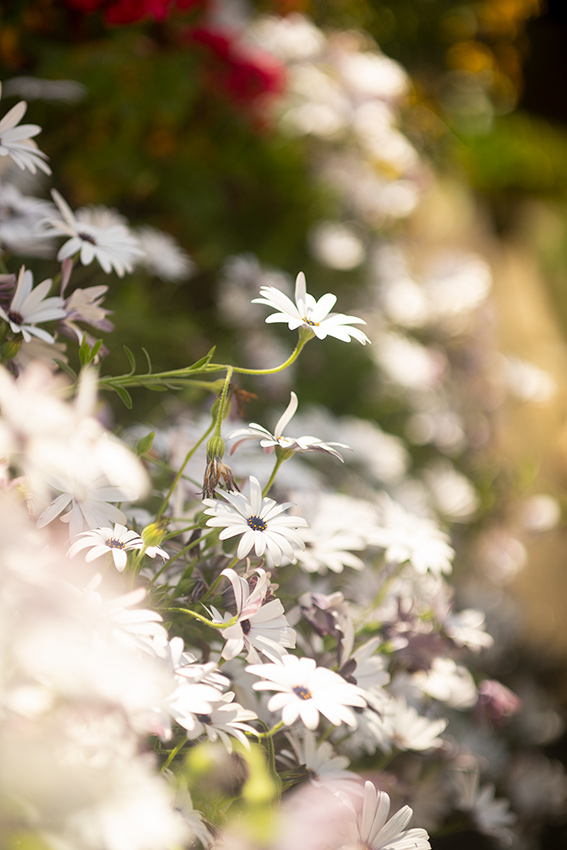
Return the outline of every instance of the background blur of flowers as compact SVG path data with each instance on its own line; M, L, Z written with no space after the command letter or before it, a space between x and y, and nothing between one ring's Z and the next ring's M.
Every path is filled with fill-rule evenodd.
M348 0L19 0L0 9L0 72L3 105L28 100L28 119L42 126L41 146L57 179L57 188L83 225L120 228L127 221L141 242L133 275L113 275L106 303L116 329L103 368L108 375L125 371L124 343L137 354L147 348L156 369L173 369L194 362L215 342L224 362L234 358L251 368L287 357L285 337L259 324L250 302L261 286L276 286L292 295L294 275L303 268L313 294L336 293L345 312L365 316L372 347L330 345L323 358L315 344L307 348L292 383L301 400L299 431L351 445L353 466L410 506L431 502L465 555L461 564L462 600L482 598L494 629L508 617L520 640L504 639L497 661L529 704L529 676L564 709L567 636L562 608L567 467L564 381L567 325L567 119L558 82L548 75L567 39L558 4L527 0ZM24 174L16 185L0 182L0 247L13 264L28 253L30 235L51 208L48 176ZM184 405L203 402L197 390L185 390L175 398L134 391L134 414L112 397L112 416L120 429L168 419L185 434ZM271 405L284 411L291 389L288 372L240 387L245 419L263 423ZM486 681L483 707L496 724L513 709L510 697ZM566 757L558 719L555 732L529 738L555 760ZM347 553L333 563L357 568L357 552L367 545L352 522ZM35 238L31 268L40 281L53 243ZM543 835L557 847L566 833L559 815ZM88 263L74 271L81 286L100 282ZM109 321L93 295L92 311L103 330ZM304 480L285 483L300 505ZM318 570L315 549L307 549L304 570ZM315 503L305 504L313 530L320 524ZM459 802L465 811L474 789L466 787ZM515 782L516 806L524 805L520 780ZM14 176L0 160L0 181ZM434 847L453 846L441 837ZM317 465L302 473L316 477Z

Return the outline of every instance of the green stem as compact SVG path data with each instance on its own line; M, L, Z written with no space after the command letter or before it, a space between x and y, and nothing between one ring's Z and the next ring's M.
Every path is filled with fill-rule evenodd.
M214 436L219 437L221 436L221 429L222 423L225 417L225 408L233 371L233 367L228 365L222 391L218 401L218 406L216 419L214 429Z
M262 740L266 739L267 740L271 739L284 725L283 721L284 720L280 721L273 727L268 731L264 733L258 733L258 740Z
M269 479L263 490L262 495L264 497L266 497L274 481L279 468L283 462L284 458L276 458L276 462L273 469Z
M168 491L165 496L156 516L156 521L163 514L176 487L179 482L188 463L198 448L204 441L213 429L215 424L216 423L212 423L202 436L188 452Z
M240 367L233 367L233 371L240 374L259 375L264 375L275 374L285 369L289 366L296 360L307 341L313 337L314 333L303 328L301 328L298 342L294 350L288 359L283 363L276 367L268 369L251 369Z
M179 612L187 614L212 628L221 630L226 629L234 625L238 622L238 615L236 615L226 622L222 623L211 621L199 614L189 609L179 607L175 608L169 608L161 609L170 612Z
M187 739L184 739L171 751L162 769L162 773L163 772L168 769L169 766L173 760L178 754L185 745L187 743Z

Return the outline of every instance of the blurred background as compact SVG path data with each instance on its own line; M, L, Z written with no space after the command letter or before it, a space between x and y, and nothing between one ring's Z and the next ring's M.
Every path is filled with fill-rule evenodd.
M118 210L139 233L151 250L145 269L123 279L109 278L108 304L115 326L102 372L114 374L128 370L122 343L138 355L145 346L157 370L191 364L216 342L218 359L253 365L286 359L290 339L265 329L250 300L262 285L290 286L301 269L313 294L337 293L341 311L366 317L374 346L345 354L340 345L329 346L324 363L317 347L308 348L292 383L301 398L341 416L361 416L407 442L415 471L440 490L440 503L464 542L479 531L486 546L463 559L491 576L496 588L509 584L522 610L523 661L567 704L566 645L567 376L567 8L558 0L390 0L263 0L14 0L0 9L0 75L6 107L26 98L29 121L41 125L40 147L48 154L54 178L19 180L22 194L47 198L53 184L74 208L98 204ZM158 422L200 396L170 399L140 393L131 413L113 400L115 417L125 426L142 419ZM256 394L245 415L258 422L264 406L289 399L289 379L242 385ZM440 485L439 460L472 483L474 507L448 483ZM0 219L0 245L15 260L26 251ZM77 283L101 282L91 267L77 270ZM563 741L551 754L565 758Z

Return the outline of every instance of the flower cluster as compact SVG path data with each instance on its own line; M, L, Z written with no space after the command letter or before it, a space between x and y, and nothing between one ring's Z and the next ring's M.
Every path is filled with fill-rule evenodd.
M119 212L102 207L71 208L55 188L49 200L25 197L15 183L2 200L1 244L17 250L33 241L50 274L38 284L25 264L0 276L0 493L3 548L0 557L0 674L2 679L0 817L9 844L73 850L168 850L198 842L204 847L263 846L270 850L426 850L436 832L462 828L483 833L503 846L535 846L542 822L525 802L539 790L550 815L560 816L567 798L565 771L537 749L560 731L560 719L539 690L520 676L511 688L498 680L498 650L508 653L514 638L502 626L507 597L483 593L481 582L457 583L471 551L504 555L493 526L482 525L481 495L467 476L467 437L491 407L481 394L471 418L469 396L479 385L450 353L457 335L461 352L476 343L471 330L490 288L485 263L469 255L413 273L402 237L376 239L376 223L407 217L419 200L419 178L427 169L399 127L399 108L409 88L404 70L369 44L326 35L303 16L257 20L249 34L288 66L290 84L279 120L282 132L311 135L320 147L314 171L337 188L345 222L321 222L309 238L314 260L338 271L365 266L371 298L366 320L333 310L339 298L329 291L313 297L302 272L296 275L294 300L286 273L264 272L258 261L232 259L232 269L254 267L258 280L233 324L256 323L270 358L281 344L286 352L279 367L216 362L211 351L191 365L165 371L139 370L131 352L129 372L118 376L97 371L105 352L99 332L110 332L105 285L75 286L79 273L99 271L122 278L141 267L175 281L192 273L192 263L166 234L131 226ZM299 405L298 392L281 386L308 345L322 364L334 346L346 362L364 356L365 392L404 425L389 435L373 420ZM108 427L102 400L109 390L131 406L131 389L192 390L181 413L117 434ZM0 118L0 154L21 171L51 173L34 140L40 127L20 124L27 106L22 101ZM290 401L271 431L241 410L254 396L236 380L273 382L273 395ZM83 12L101 8L110 23L166 17L171 8L189 3L71 2ZM5 223L12 217L29 221L25 241ZM428 347L412 331L427 329ZM248 357L245 332L237 355ZM244 286L229 294L236 307ZM359 228L344 223L356 214ZM516 723L513 746L506 736Z

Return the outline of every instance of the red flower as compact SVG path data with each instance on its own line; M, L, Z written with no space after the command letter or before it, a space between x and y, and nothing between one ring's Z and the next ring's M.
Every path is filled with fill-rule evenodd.
M261 51L252 51L238 43L238 36L230 32L203 27L196 27L186 31L186 40L204 46L212 59L209 66L210 78L215 89L229 96L234 102L251 105L264 96L278 94L283 91L285 82L285 69L275 58Z

